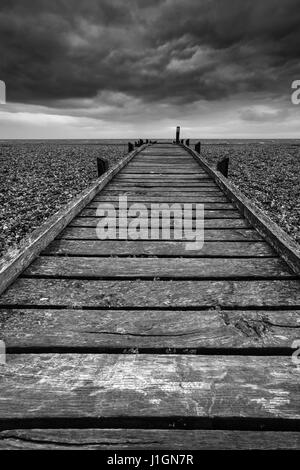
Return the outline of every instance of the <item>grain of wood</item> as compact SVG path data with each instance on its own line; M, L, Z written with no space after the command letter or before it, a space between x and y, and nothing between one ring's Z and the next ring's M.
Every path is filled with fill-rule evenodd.
M262 450L298 450L300 446L300 433L295 432L243 431L209 430L173 430L151 429L95 429L21 429L9 430L0 432L0 450L79 450L149 450L153 449L180 450Z
M168 350L173 353L180 348L188 350L203 348L214 350L221 348L232 353L234 348L236 354L242 353L244 348L254 348L258 355L267 350L270 355L273 348L284 348L293 351L292 346L293 341L298 339L300 323L300 311L267 311L263 310L251 311L214 309L193 311L155 310L116 310L110 309L102 310L60 309L35 308L31 309L20 308L8 309L0 309L0 338L5 341L7 348L21 348L25 349L40 348L51 353L53 348L76 349L79 353L81 348L90 348L130 350L135 347L139 350L150 349Z
M139 185L119 184L112 184L107 187L105 192L112 191L116 191L120 192L121 191L138 192L142 191L149 192L163 192L179 193L177 192L184 193L190 192L199 193L203 193L208 194L206 193L223 194L218 188L212 187L199 187L199 185L189 186L185 185L180 187L176 187L173 185L155 186L151 186L148 184L143 185L141 182Z
M176 202L182 202L182 198L176 201L176 197L175 196L166 201L166 197L156 197L152 196L147 198L140 196L139 197L135 196L136 197L128 197L126 202L142 202L147 209L151 209L151 204L164 203L169 203L170 205ZM209 210L235 210L235 207L231 203L227 202L206 202L204 206L204 211ZM111 202L117 209L119 205L119 198L115 196L111 197L105 197L104 202ZM86 206L86 209L95 208L99 208L99 202L103 202L103 201L95 201L94 199L91 203ZM185 202L195 204L198 202L194 198L190 199L185 197ZM195 205L192 205L192 209L195 209Z
M248 222L244 219L206 219L204 223L205 229L216 228L226 229L245 228L249 228L250 226ZM96 227L99 222L105 218L108 224L113 222L115 220L111 217L107 217L104 213L104 217L75 217L69 225L71 227ZM163 224L162 218L154 218L155 223L161 228ZM192 225L194 229L196 221L190 218L186 217L184 221L193 220ZM174 228L174 218L170 218L170 227ZM129 224L136 218L127 217L127 221ZM152 221L147 219L147 224L150 228ZM118 218L117 223L119 224L124 218L123 216L122 218ZM137 217L145 220L145 217L140 217L138 212ZM168 222L165 219L164 223Z
M173 181L168 178L157 178L151 180L147 178L142 178L138 180L129 178L123 178L119 177L121 178L116 179L111 183L109 187L115 185L116 187L123 186L152 187L165 186L173 188L191 187L206 188L219 188L215 184L208 181L200 181L195 179L191 180L181 180Z
M55 255L55 254L72 256L160 256L187 257L203 257L207 256L224 257L275 257L275 253L267 243L263 242L249 242L245 241L239 242L205 242L203 248L199 251L192 251L186 250L185 242L167 241L121 241L117 240L113 241L109 240L104 241L98 240L71 240L62 239L54 241L46 248L42 254Z
M245 420L251 418L300 420L299 369L294 365L289 357L265 357L169 355L61 354L20 354L7 356L8 367L2 367L0 389L0 419L11 418L22 418L41 419L51 417L98 419L102 417L141 417L147 422L147 417L163 417L232 418L241 417Z
M142 175L134 174L125 174L122 170L114 179L114 181L124 181L128 180L149 181L149 182L158 180L179 182L190 181L198 182L202 183L217 184L208 176L204 178L200 175L196 174L194 175L190 174L181 176L179 175L155 175L145 174L147 175L141 174Z
M204 239L206 241L263 241L263 239L255 230L242 228L240 229L211 229L205 230ZM56 239L88 239L92 240L99 239L96 228L88 227L72 227L68 226ZM188 241L184 234L178 234L171 228L169 237L168 234L163 235L169 240L183 240ZM150 240L151 238L150 230L146 229L141 229L139 236L141 240ZM120 234L117 229L115 239L122 239L126 240L131 237L126 234ZM195 244L195 250L190 251L200 251ZM163 239L161 235L159 239ZM112 239L111 234L109 239Z
M153 193L145 193L141 194L137 193L133 193L129 194L125 192L119 191L121 192L116 191L115 193L111 192L106 195L99 194L93 201L93 205L98 202L109 201L119 201L119 196L127 196L127 201L130 202L141 202L139 203L148 202L173 203L178 202L182 204L186 203L201 204L205 204L205 208L210 203L217 203L230 204L227 198L222 195L218 196L211 195L205 196L198 194L193 196L187 193L186 195L181 193L180 194L174 193L159 193L161 194ZM231 204L231 208L233 207Z
M204 218L207 219L242 219L242 218L237 210L222 210L204 209ZM77 216L82 217L96 217L97 215L97 209L92 209L86 208ZM196 213L195 209L192 209L192 217L195 218L196 214ZM118 209L116 209L116 216L119 217L120 213ZM140 216L140 218L144 216L143 212ZM128 214L128 210L124 212ZM123 211L122 210L121 215L123 215Z
M124 169L121 174L133 174L131 173L139 174L148 175L146 174L159 175L161 174L166 175L171 175L173 174L182 176L185 175L189 175L189 174L198 176L200 178L202 175L203 179L209 179L209 176L208 176L200 170L196 168L195 169L183 168L185 169L160 168L148 169L144 167L140 167L142 168L132 168Z
M107 197L117 197L126 195L128 197L136 196L137 197L143 196L144 197L160 197L161 199L173 197L180 198L184 201L186 197L187 198L201 199L205 202L213 202L218 201L225 202L228 200L224 197L223 193L217 190L215 191L209 191L193 189L191 190L181 190L177 191L169 190L165 188L161 190L149 188L127 189L121 188L117 190L106 190L102 192L99 196L94 199L96 201L102 200Z
M0 297L0 306L20 306L59 306L75 308L80 307L132 308L136 307L149 308L171 308L175 307L204 308L244 308L269 307L284 308L291 307L300 309L300 283L296 280L263 280L223 281L215 280L181 281L177 280L171 281L156 280L152 281L128 280L83 280L61 279L32 279L20 278Z
M173 278L191 278L198 279L215 278L219 279L236 278L291 278L293 274L288 269L284 262L275 258L248 258L240 259L200 258L194 259L176 258L114 258L113 263L110 258L76 257L67 258L59 257L39 256L24 272L22 276L49 277L66 277L70 278L77 277L88 279L97 278L111 278L115 277L128 278Z

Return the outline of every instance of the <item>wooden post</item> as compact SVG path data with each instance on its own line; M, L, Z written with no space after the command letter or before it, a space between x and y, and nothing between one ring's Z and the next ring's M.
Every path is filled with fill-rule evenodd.
M186 145L189 146L190 144L190 139L186 139Z
M195 151L200 154L201 152L201 143L199 140L199 142L195 144Z
M176 144L179 144L180 140L180 126L177 126L176 131Z
M128 142L128 153L132 152L134 148L134 145L130 142Z
M107 161L102 159L98 157L97 156L97 161L98 177L102 176L107 170L108 172L108 166L109 166Z
M228 177L229 158L229 157L225 157L217 163L217 170L221 173L226 177Z

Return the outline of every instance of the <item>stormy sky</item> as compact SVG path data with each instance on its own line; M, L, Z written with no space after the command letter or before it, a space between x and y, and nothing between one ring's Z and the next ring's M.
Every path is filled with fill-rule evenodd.
M300 107L291 104L291 82L300 78L300 7L299 0L34 0L0 0L0 80L5 81L7 90L7 105L0 105L0 138L98 138L173 137L175 126L181 124L185 137L220 138L291 138L300 136Z

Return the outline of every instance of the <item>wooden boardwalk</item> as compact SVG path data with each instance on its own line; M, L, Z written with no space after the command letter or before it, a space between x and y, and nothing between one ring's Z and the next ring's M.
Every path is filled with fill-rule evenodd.
M300 337L300 290L299 277L241 213L209 173L184 147L160 143L142 149L83 209L0 297L0 328L7 347L7 364L0 367L0 449L19 448L156 449L161 448L182 449L300 448L300 367L292 362L292 342ZM126 195L129 202L143 202L148 208L152 202L205 203L205 243L201 251L186 251L186 240L173 239L173 228L169 240L148 240L145 233L145 240L98 240L96 211L100 202L118 203L119 195Z

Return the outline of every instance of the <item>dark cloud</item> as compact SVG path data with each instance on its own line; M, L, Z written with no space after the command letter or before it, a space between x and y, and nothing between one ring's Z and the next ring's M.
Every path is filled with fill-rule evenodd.
M30 0L1 0L0 13L0 78L7 83L9 101L64 106L66 100L92 98L103 92L123 93L146 102L162 102L178 104L191 103L198 100L219 100L236 94L259 93L277 96L288 95L290 82L299 75L300 7L297 0L134 0L125 2L121 0Z

